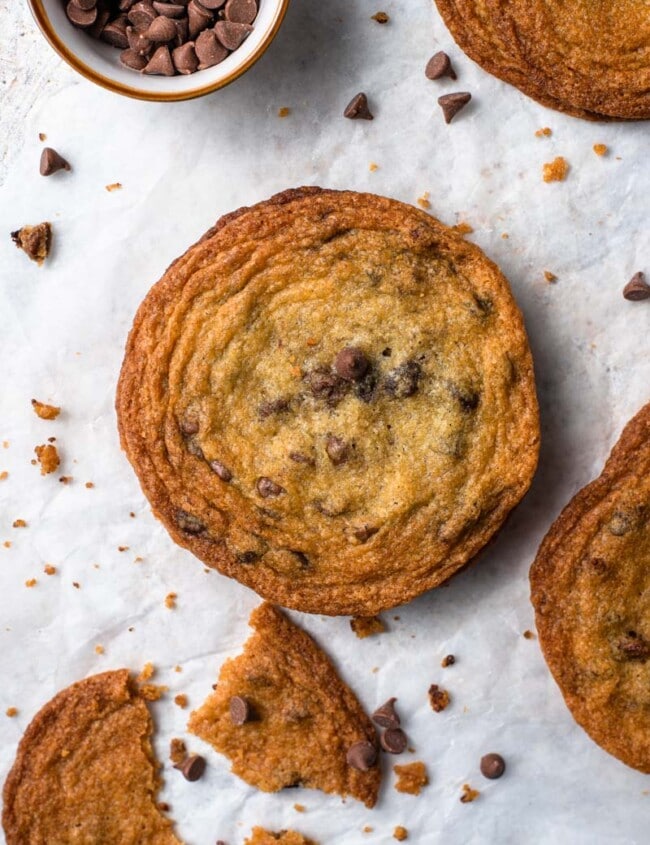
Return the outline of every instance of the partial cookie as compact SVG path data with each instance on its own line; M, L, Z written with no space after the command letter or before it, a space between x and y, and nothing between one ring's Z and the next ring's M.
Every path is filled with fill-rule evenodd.
M373 195L302 188L225 217L169 269L140 306L128 343L116 399L122 444L156 513L176 540L208 564L280 604L310 612L372 616L445 581L484 547L528 489L537 463L539 439L538 414L531 357L522 319L505 278L478 248L419 209Z
M600 746L630 766L650 774L650 403L627 424L600 476L573 498L546 535L530 573L531 592L542 651L575 719Z
M160 783L158 768L151 745L152 721L146 705L131 681L127 669L92 676L63 690L36 714L20 743L16 759L4 786L2 822L8 845L160 845L179 845L170 821L161 814L156 803L156 796Z
M645 0L624 0L613 10L610 4L595 4L589 0L574 0L562 3L548 3L543 0L512 0L506 4L498 0L435 0L440 12L458 44L468 55L487 70L547 106L578 116L593 119L650 119L650 18Z
M297 832L289 830L284 830L277 833L271 832L259 827L254 827L251 836L245 840L244 845L318 845L315 841L307 838Z
M232 771L247 782L263 791L272 792L291 786L303 786L345 796L349 795L371 807L375 805L381 777L377 757L377 740L375 730L352 691L341 681L329 659L309 635L295 625L278 609L266 603L253 610L249 623L255 630L240 656L226 662L222 668L215 691L198 710L192 713L188 725L189 730L232 760ZM374 752L372 760L356 753L361 749Z

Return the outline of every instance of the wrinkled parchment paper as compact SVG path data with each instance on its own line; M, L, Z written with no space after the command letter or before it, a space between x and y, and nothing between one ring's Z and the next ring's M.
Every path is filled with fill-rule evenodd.
M162 799L170 803L179 834L188 845L240 844L253 825L296 828L325 845L390 844L395 824L409 829L409 842L475 845L647 843L650 779L607 756L574 724L528 630L535 629L526 575L542 535L570 496L597 473L625 421L650 397L649 304L624 302L620 290L635 270L650 272L648 125L587 124L546 110L477 68L456 48L429 0L388 0L384 3L294 0L280 34L261 62L230 88L195 102L163 105L130 101L94 87L60 63L37 31L23 3L0 6L2 105L0 109L0 470L10 474L0 485L0 776L4 779L23 731L36 710L61 688L93 672L153 662L170 693L153 707L158 729L154 743L165 766ZM172 542L153 518L117 441L113 398L124 342L138 303L167 265L224 213L300 183L368 190L413 203L428 190L432 213L450 225L465 220L475 228L470 236L502 267L524 312L535 358L543 427L541 463L532 491L480 562L437 591L384 616L390 632L360 642L350 631L349 620L291 614L322 643L369 710L394 694L414 751L398 760L424 759L432 782L417 799L394 791L393 758L384 757L385 781L376 810L303 789L267 796L230 775L227 761L192 737L188 747L208 757L207 776L191 785L168 765L168 739L183 734L187 716L172 700L181 691L197 707L209 692L224 658L237 653L248 635L247 618L258 599L252 592L204 568ZM54 253L40 270L12 246L8 231L45 218L54 223ZM73 171L46 179L38 176L39 132L72 163ZM34 447L55 435L63 458L59 473L42 479L31 461ZM458 81L429 82L422 70L437 49L449 50L459 74ZM470 90L475 98L450 126L444 125L435 99L453 90ZM490 783L477 772L481 754L499 751L509 762L505 778ZM373 122L343 120L342 109L360 89L369 94ZM560 154L572 167L565 183L543 184L540 168ZM449 689L453 702L445 713L432 713L425 693L433 681ZM42 422L30 410L31 397L63 406L59 420ZM472 804L459 803L463 782L482 791ZM391 16L384 27L369 19L380 8ZM457 664L443 671L439 661L451 652ZM164 607L168 592L178 593L176 610ZM592 144L608 144L608 156L595 156ZM46 562L57 566L56 576L43 574ZM109 194L104 186L116 181L124 187ZM17 517L29 522L25 529L11 528ZM554 285L544 280L545 269L558 276ZM3 714L12 705L20 711L12 720ZM534 137L546 125L552 137Z

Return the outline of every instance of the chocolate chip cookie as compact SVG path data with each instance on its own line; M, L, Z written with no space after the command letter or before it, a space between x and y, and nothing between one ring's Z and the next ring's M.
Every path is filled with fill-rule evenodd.
M631 767L650 773L650 403L628 423L599 477L578 493L563 511L543 541L530 573L532 597L543 654L575 719L599 745Z
M152 722L144 699L139 695L126 669L92 676L63 690L39 711L27 729L20 743L16 759L4 786L2 819L7 845L96 845L100 843L181 845L172 830L171 822L162 815L155 801L160 781L150 741Z
M343 796L349 795L371 807L376 803L381 778L375 729L352 691L341 681L329 659L309 635L294 624L278 609L266 603L253 610L249 621L255 632L245 645L243 654L226 662L221 670L215 691L198 710L191 714L188 729L232 760L232 771L247 782L264 791L271 792L294 786L313 788Z
M483 548L528 489L537 463L539 426L532 362L522 318L503 275L479 249L419 209L369 194L302 188L226 216L168 270L142 303L129 338L116 399L121 442L156 513L175 540L206 563L280 604L310 612L372 616L445 581Z
M545 105L576 116L592 119L650 119L650 17L645 0L624 0L616 4L576 0L549 3L543 0L511 0L507 4L496 0L436 0L439 11L460 47L475 61L492 74L516 86L525 93Z

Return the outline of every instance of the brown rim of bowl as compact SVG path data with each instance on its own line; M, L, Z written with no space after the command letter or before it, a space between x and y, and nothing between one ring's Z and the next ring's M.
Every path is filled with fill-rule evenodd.
M43 6L42 0L28 0L29 7L39 28L51 46L67 64L87 79L106 89L135 99L162 102L182 101L199 97L222 88L236 80L256 62L268 49L284 19L290 0L281 0L277 16L257 48L242 65L234 70L225 78L211 84L182 92L147 92L116 82L92 69L78 58L63 42L53 28Z

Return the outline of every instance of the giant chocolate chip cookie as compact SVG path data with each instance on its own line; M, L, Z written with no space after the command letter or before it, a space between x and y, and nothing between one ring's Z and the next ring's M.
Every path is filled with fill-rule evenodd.
M539 427L532 363L522 319L504 277L478 248L418 209L372 195L302 188L226 216L166 272L140 306L128 343L116 399L122 444L156 513L175 540L207 563L281 605L318 613L368 615L408 600L447 579L486 545L527 490L537 464Z
M553 524L541 546L531 572L532 601L535 607L537 626L544 655L575 719L601 747L632 767L650 773L650 403L639 412L625 428L600 476L576 495Z

